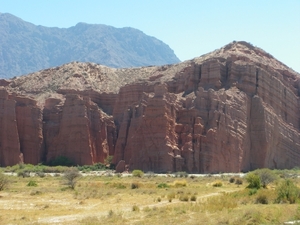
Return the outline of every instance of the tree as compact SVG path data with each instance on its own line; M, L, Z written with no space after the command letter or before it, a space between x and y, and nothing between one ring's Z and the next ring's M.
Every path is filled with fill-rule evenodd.
M77 168L73 168L73 167L69 169L64 172L64 178L66 181L66 186L67 184L70 188L74 189L76 184L78 180L81 175L78 170Z
M254 172L256 174L259 176L261 184L263 188L266 188L268 184L269 184L276 180L277 178L276 174L274 174L272 170L265 168L261 169L259 169Z

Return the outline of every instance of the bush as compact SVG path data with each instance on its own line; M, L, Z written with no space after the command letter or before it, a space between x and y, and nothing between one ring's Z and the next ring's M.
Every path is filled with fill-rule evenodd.
M262 204L268 204L268 200L266 195L262 194L260 195L256 198L256 203L259 204L257 203Z
M112 187L114 187L118 189L126 189L126 186L124 184L120 183L115 183L117 184L113 184Z
M196 201L197 197L194 195L193 194L190 198L190 201Z
M169 185L165 183L161 183L156 186L159 188L169 188Z
M247 187L248 188L256 189L260 189L261 185L260 179L258 175L252 172L250 174L249 172L246 176L246 179L249 184Z
M300 197L300 190L291 180L287 179L282 182L276 187L277 197L277 198L275 202L279 203L284 202L282 203L289 202L290 204L294 204Z
M187 181L185 180L176 180L173 182L173 186L177 188L179 187L183 187L187 186Z
M33 187L37 186L37 185L36 181L30 180L27 185L28 186Z
M250 196L256 194L257 193L257 189L255 188L253 188L249 190L249 194Z
M235 177L231 177L229 180L230 183L234 183L235 181Z
M78 170L87 172L94 171L102 171L107 169L105 165L101 163L96 163L92 165L89 165L77 166Z
M52 166L73 166L75 165L73 161L68 158L64 156L59 156L49 162L49 165Z
M140 184L135 182L131 184L131 189L138 189L140 185L138 185Z
M139 170L133 170L132 173L133 176L136 177L143 177L144 173L143 171Z
M113 156L108 155L106 159L104 161L105 164L111 165L113 160Z
M180 171L175 173L175 177L188 177L188 173L184 171Z
M170 193L167 195L167 197L168 201L171 202L173 201L171 200L175 198L175 196L176 196L174 192Z
M244 184L243 183L243 180L240 178L236 178L235 183L235 184L240 185Z
M17 172L17 176L25 178L26 177L30 177L30 172L24 169L21 170Z
M77 168L72 168L68 169L68 170L64 172L64 178L66 181L66 186L67 184L70 188L74 189L78 179L81 175L78 170Z
M216 181L211 185L214 187L220 187L224 184L220 181Z
M41 178L44 178L45 177L45 173L43 172L38 172L35 174Z
M182 194L181 196L180 194L179 200L182 201L189 201L189 199L188 195L184 194Z
M134 205L133 204L132 211L139 212L140 210L138 206Z
M278 179L276 175L272 170L265 168L263 169L259 169L253 172L260 178L260 181L263 188L266 188L268 184L269 184L276 180L277 179Z
M9 184L9 180L7 176L1 173L0 174L0 191L4 190L8 185Z

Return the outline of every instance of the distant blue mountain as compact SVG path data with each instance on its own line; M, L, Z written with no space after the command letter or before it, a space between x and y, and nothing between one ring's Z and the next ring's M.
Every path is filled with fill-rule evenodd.
M0 13L0 78L8 78L25 74L47 68L56 66L73 61L92 62L116 68L129 67L135 67L153 65L159 65L176 63L180 61L169 46L156 38L146 35L141 31L130 27L122 28L117 28L105 25L80 23L75 26L68 28L52 28L41 26L37 26L12 15L7 13Z

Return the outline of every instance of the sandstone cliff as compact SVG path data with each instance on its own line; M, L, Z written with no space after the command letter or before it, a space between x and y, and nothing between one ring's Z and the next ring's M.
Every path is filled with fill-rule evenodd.
M22 160L26 163L36 163L49 160L62 155L71 159L78 164L90 164L103 161L109 155L113 155L114 164L124 160L129 169L141 169L145 171L165 172L170 171L183 171L199 173L216 172L239 172L263 167L276 168L291 168L300 165L300 116L299 112L300 76L266 52L245 42L233 42L220 49L189 61L172 65L126 69L114 69L91 63L71 63L6 81L1 80L0 105L0 131L0 165L12 165Z

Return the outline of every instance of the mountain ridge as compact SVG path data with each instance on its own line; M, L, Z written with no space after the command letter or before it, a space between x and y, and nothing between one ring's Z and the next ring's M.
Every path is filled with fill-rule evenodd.
M145 34L140 30L132 28L116 28L101 24L95 24L79 23L69 28L46 27L41 25L37 26L12 15L4 13L0 15L0 39L2 44L0 50L0 77L5 78L22 75L51 67L58 66L69 62L76 61L91 62L98 63L112 67L132 67L152 65L161 65L179 62L179 60L169 46L165 44L161 41Z

